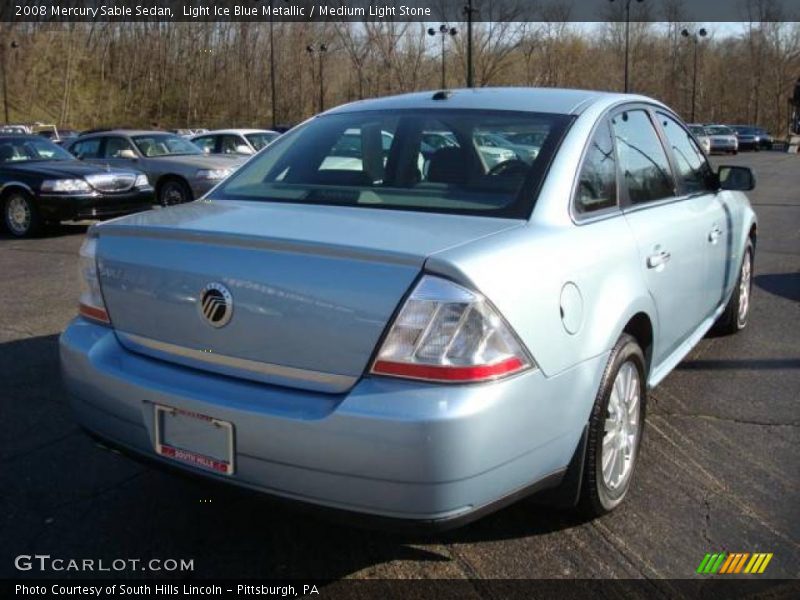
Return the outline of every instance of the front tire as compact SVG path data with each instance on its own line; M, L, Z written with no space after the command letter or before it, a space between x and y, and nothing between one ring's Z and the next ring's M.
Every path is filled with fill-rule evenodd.
M592 518L600 516L613 510L624 500L630 487L639 453L645 415L646 399L646 371L644 353L632 335L623 334L613 348L601 382L589 422L589 431L581 492L577 509L586 516Z
M191 191L184 181L176 178L169 178L160 185L158 193L158 200L160 205L164 207L188 202L193 199Z
M2 203L3 209L3 220L6 228L12 236L19 238L33 237L41 231L42 224L42 220L34 203L32 198L27 192L14 190L9 193L4 199Z
M735 288L724 311L717 321L716 330L723 335L735 334L745 328L747 324L751 305L752 280L754 251L752 241L748 240L746 245Z

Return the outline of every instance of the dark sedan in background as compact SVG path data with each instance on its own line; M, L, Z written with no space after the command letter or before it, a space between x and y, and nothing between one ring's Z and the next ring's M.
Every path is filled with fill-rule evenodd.
M773 144L773 138L765 129L746 125L735 125L730 127L734 130L737 138L739 150L751 150L758 151L764 149L771 149Z
M36 235L46 222L107 218L150 209L154 201L154 191L145 174L131 169L111 169L83 163L54 143L38 135L0 135L0 205L5 227L13 237L26 237Z

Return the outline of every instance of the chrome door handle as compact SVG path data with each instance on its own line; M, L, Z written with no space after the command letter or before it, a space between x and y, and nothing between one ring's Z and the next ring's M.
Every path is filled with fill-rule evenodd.
M662 251L655 254L651 255L647 257L647 267L653 269L662 266L670 261L671 255L668 251Z
M722 234L722 230L716 225L714 226L708 235L708 241L713 244L716 244Z

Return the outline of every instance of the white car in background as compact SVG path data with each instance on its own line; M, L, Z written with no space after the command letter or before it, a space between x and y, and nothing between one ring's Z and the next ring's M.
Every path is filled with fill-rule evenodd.
M689 124L687 126L698 142L706 155L710 155L711 151L711 140L704 126L700 124Z
M189 138L208 154L222 154L253 155L277 139L281 134L272 130L254 129L227 129L204 132Z

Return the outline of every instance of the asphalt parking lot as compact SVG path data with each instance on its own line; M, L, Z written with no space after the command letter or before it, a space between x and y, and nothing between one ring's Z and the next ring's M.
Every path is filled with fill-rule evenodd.
M57 336L75 313L77 254L86 226L60 226L41 239L15 240L0 236L0 538L0 577L18 577L12 559L21 553L70 557L194 558L194 577L267 578L389 578L692 577L705 552L771 552L775 555L763 577L800 577L800 156L761 152L716 161L753 166L760 184L751 197L760 219L753 310L748 328L739 336L706 338L651 395L642 458L629 499L622 509L594 522L581 522L570 515L525 501L452 533L417 538L357 529L277 506L256 495L158 471L96 446L72 421L59 378Z

